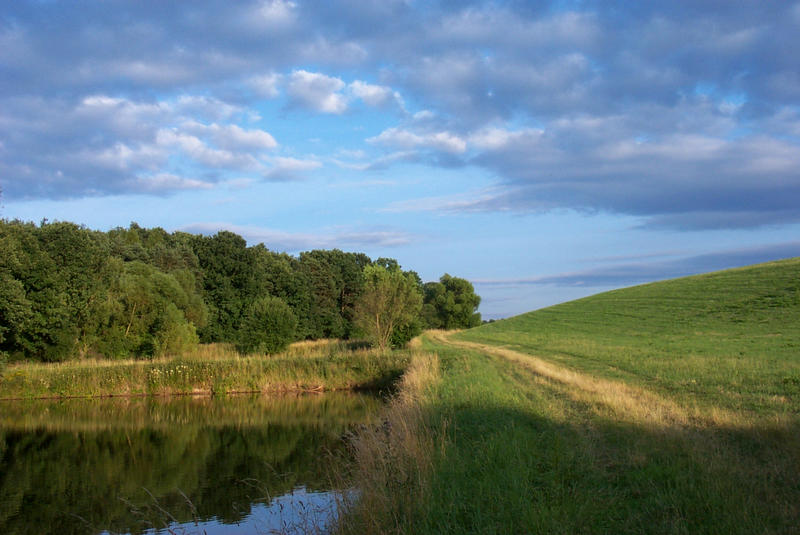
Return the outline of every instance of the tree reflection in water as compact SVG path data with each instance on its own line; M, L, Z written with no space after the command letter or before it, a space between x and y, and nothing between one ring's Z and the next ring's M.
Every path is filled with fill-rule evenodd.
M233 533L237 524L247 532L273 530L266 524L275 520L285 524L311 521L309 515L321 515L334 496L330 491L335 464L345 456L342 435L354 424L370 422L381 404L376 397L348 393L275 398L257 397L88 400L2 403L0 419L0 532L10 535L28 533L140 533L172 525L175 532ZM291 509L306 510L306 518L299 518ZM271 502L283 516L278 517L267 507Z

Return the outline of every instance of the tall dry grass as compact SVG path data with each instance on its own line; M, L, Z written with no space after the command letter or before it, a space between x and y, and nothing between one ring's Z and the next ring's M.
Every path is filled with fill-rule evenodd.
M178 356L147 360L88 360L59 363L21 363L11 366L0 375L0 399L19 399L115 396L252 393L305 392L311 391L385 388L401 375L409 359L406 352L382 354L364 348L356 342L322 341L292 345L286 352L272 355L239 355L227 344L202 345L195 351Z
M350 442L355 458L355 464L350 482L358 491L339 521L338 532L344 534L366 534L405 533L409 525L414 526L415 513L426 500L430 492L429 480L436 452L442 449L446 429L435 429L426 411L426 404L433 389L440 379L439 359L436 354L414 351L410 365L402 379L398 390L388 405L379 426L363 427L353 434Z

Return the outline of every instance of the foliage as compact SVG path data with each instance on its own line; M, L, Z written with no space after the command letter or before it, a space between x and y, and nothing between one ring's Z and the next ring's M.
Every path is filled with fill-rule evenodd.
M481 324L481 317L477 310L480 303L480 297L475 294L472 284L464 279L444 274L438 282L430 282L423 285L424 297L424 302L422 310L422 316L427 327L433 329L463 329L475 327Z
M268 354L283 351L294 338L297 321L290 307L282 299L275 297L263 297L253 302L246 310L239 332L239 340L237 344L237 350L244 354L251 353Z
M384 351L389 345L392 337L396 330L409 330L417 318L422 305L422 296L417 280L412 274L401 271L399 267L387 268L378 264L373 264L364 267L365 288L355 308L355 322L373 345Z
M365 254L347 253L335 249L330 251L317 250L301 253L299 259L299 268L310 290L311 304L306 325L306 336L312 338L350 338L353 333L353 315L356 302L361 294L364 285L363 268L371 262Z
M141 227L135 223L103 233L67 222L30 223L0 220L0 352L12 362L28 360L54 362L90 358L150 358L189 351L198 343L227 343L256 348L245 340L257 331L254 324L264 320L251 318L255 301L272 298L281 299L297 322L290 339L352 338L359 335L355 321L356 307L365 289L364 269L373 263L367 255L337 250L312 250L296 257L268 250L263 244L249 247L241 236L224 230L210 237ZM420 332L424 325L416 306L392 330L386 343L398 348ZM380 257L374 264L392 273L401 271L397 260ZM405 271L405 276L419 289L423 285L415 271ZM280 348L283 342L263 346Z

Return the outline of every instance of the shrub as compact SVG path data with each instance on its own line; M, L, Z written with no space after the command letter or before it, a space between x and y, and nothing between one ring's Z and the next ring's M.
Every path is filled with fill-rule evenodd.
M255 300L245 311L245 315L242 320L236 345L237 350L243 354L256 352L266 354L282 351L293 341L297 324L296 318L290 307L280 298L269 296Z
M390 346L397 349L405 348L410 340L422 333L423 329L422 320L419 318L414 318L408 323L395 327L390 338Z

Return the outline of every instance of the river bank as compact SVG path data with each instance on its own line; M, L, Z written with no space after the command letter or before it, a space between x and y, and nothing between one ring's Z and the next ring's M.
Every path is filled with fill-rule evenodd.
M270 356L258 355L241 356L226 346L206 346L191 354L155 360L89 360L47 364L22 363L9 365L0 377L0 400L90 397L117 397L232 394L237 393L279 393L388 388L403 372L410 360L406 352L381 353L338 341L317 341L294 344L286 352Z

